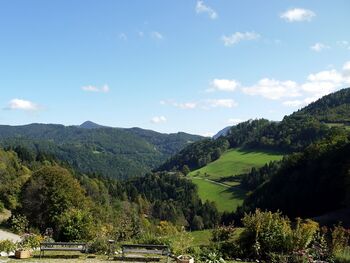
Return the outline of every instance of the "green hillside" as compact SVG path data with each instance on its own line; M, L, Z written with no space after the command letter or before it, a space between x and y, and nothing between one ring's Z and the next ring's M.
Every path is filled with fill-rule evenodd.
M28 161L31 161L38 152L65 162L80 172L87 173L94 173L116 178L125 178L143 175L151 170L163 162L168 158L189 144L203 138L203 137L184 133L164 134L148 130L137 128L126 129L105 127L90 122L85 123L81 126L68 126L49 124L33 124L21 126L10 126L0 125L0 146L7 148L14 149L19 146L29 150Z
M246 192L240 185L239 179L236 176L250 171L253 167L258 168L271 161L280 160L283 155L275 152L268 151L246 150L238 148L239 149L231 149L222 154L222 156L217 160L197 170L193 171L188 175L191 179L198 187L199 196L204 200L215 201L219 211L235 211L238 205L242 205Z
M231 149L227 151L217 160L197 170L193 171L188 175L193 176L198 176L213 180L218 180L223 181L223 177L224 178L241 174L246 173L250 171L252 167L259 167L271 161L275 161L281 159L283 155L276 152L270 151L245 150L239 148L237 149Z

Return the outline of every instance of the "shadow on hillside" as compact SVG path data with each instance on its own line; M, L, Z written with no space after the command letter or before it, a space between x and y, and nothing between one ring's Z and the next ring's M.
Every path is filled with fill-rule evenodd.
M238 148L237 151L243 155L257 153L263 153L267 155L282 155L286 154L286 153L274 150L261 148Z
M233 186L226 189L227 190L221 191L224 193L231 193L232 195L231 199L244 199L246 195L247 192L238 185L237 186Z

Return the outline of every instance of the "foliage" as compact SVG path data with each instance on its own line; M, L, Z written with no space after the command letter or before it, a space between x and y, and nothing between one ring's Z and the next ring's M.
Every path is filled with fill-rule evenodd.
M188 252L192 244L193 238L190 234L191 233L186 232L184 227L183 227L180 232L176 235L172 242L172 250L175 255L183 255Z
M202 260L206 263L225 263L226 261L216 252L211 252Z
M135 176L139 176L149 171L159 165L172 155L179 151L190 143L202 139L203 137L184 133L168 134L163 134L152 131L137 128L127 129L102 127L94 129L88 129L77 126L69 126L46 124L31 124L23 126L0 126L0 145L6 148L16 151L18 155L25 163L34 161L53 160L59 160L67 163L76 170L83 173L95 173L117 178L125 178Z
M84 219L89 217L87 214L85 218L78 210L73 209L81 209L89 213L90 202L84 195L84 191L77 180L73 178L69 171L63 168L56 166L51 167L45 167L34 173L28 182L24 187L22 197L22 207L21 211L28 219L33 227L37 227L43 231L48 227L52 227L57 238L65 239L69 237L77 237L77 233L74 234L68 231L74 225L78 227L82 234L85 238L84 226L78 226L77 224L85 224ZM62 222L68 223L62 229ZM60 229L64 230L66 234L61 233ZM58 234L63 234L63 236L59 237Z
M226 226L222 225L223 226L216 227L212 232L212 241L215 242L226 241L232 239L232 238L234 235L235 229L233 225Z
M6 252L8 254L16 249L16 244L10 240L4 240L0 241L0 252Z
M57 227L60 234L60 239L63 240L76 241L80 241L88 239L92 239L95 233L94 224L91 213L83 210L74 208L70 208L63 212L61 216L58 218Z
M20 248L27 249L35 249L40 247L40 243L45 239L40 235L32 234L24 234L21 238L21 240L18 245Z
M311 217L321 215L335 210L344 208L350 205L349 191L350 173L349 175L350 164L349 160L350 152L350 140L346 133L337 131L330 136L318 142L311 145L301 153L293 154L285 158L279 165L279 169L266 169L267 174L265 178L270 178L245 199L243 206L245 211L251 211L258 207L260 208L274 211L279 210L291 217Z
M25 233L28 230L29 226L29 222L26 216L21 214L14 214L9 218L8 222L9 226L14 233L21 234Z
M242 221L245 228L240 237L239 242L246 255L248 255L259 258L262 257L266 257L270 253L277 253L282 254L291 250L291 243L292 231L289 219L281 215L281 213L262 212L257 209L255 213L246 214Z
M336 225L338 226L335 226L332 232L332 250L333 254L336 254L341 252L345 250L344 249L350 245L349 240L350 242L350 230L345 229L345 228L340 225Z

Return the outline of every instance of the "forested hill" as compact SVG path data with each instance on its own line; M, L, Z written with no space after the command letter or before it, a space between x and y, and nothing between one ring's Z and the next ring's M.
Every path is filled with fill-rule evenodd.
M207 140L201 141L190 145L168 160L157 169L160 170L181 170L184 166L188 166L191 170L199 168L219 158L221 153L227 149L236 147L257 148L271 149L287 153L301 151L314 142L321 139L330 134L331 130L331 126L337 124L337 126L347 125L350 117L350 87L326 96L304 108L288 116L285 116L281 122L274 122L264 119L250 120L231 127L228 134L217 139Z
M247 177L256 177L257 175L265 178L265 181L250 194L244 202L244 211L254 211L257 207L264 209L275 211L279 210L291 217L313 217L328 213L333 211L350 207L350 135L341 132L337 133L308 147L301 153L296 153L287 157L279 164L279 168L275 169L266 169L263 173L259 171L255 175L251 172Z
M128 129L104 127L89 123L89 125L77 126L67 126L52 124L33 124L21 126L0 126L0 145L6 148L25 148L28 152L26 154L30 161L38 152L66 162L78 171L86 173L95 173L118 178L125 178L142 175L151 170L171 156L189 144L203 138L203 137L184 133L168 134L163 134L152 131L135 128Z
M346 88L348 89L343 89L335 93L325 96L317 101L310 104L306 107L300 110L293 114L295 116L300 116L311 115L320 121L327 123L344 123L350 125L350 88Z

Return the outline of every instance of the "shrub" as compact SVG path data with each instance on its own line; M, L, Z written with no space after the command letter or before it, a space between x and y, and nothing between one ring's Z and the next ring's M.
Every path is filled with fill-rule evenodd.
M4 241L0 241L0 252L6 252L8 254L16 249L16 244L10 240L2 240Z
M283 217L280 212L275 213L269 212L261 212L259 209L253 214L246 214L242 221L245 228L239 239L240 246L247 256L252 256L257 259L261 257L266 258L271 253L278 253L283 254L290 251L291 244L292 232L289 219L287 217Z
M334 255L335 261L337 263L350 263L350 247L345 248L343 251L339 251Z
M234 234L235 230L236 229L232 226L234 225L229 225L231 226L220 226L216 228L212 231L212 241L215 242L226 241L232 238Z
M337 254L338 252L342 252L348 246L350 237L350 230L348 230L344 228L340 225L336 226L335 226L332 232L332 250L333 254Z
M29 222L28 221L26 217L26 216L19 214L15 215L12 215L9 219L9 225L11 229L14 233L19 234L25 233L28 229Z
M24 234L21 241L18 245L22 248L31 249L35 249L39 247L40 247L40 243L45 239L40 235L32 234Z
M108 242L106 239L106 238L101 237L97 237L90 243L89 244L89 248L88 246L89 253L102 254L106 254L108 251L109 253L109 247L110 247Z
M206 263L225 263L225 261L221 256L219 253L215 252L210 252L204 259L203 257L203 261Z
M292 233L292 249L295 250L299 250L306 249L314 239L316 234L319 230L319 226L317 222L308 219L304 221L302 219L298 218L296 220L295 226Z

